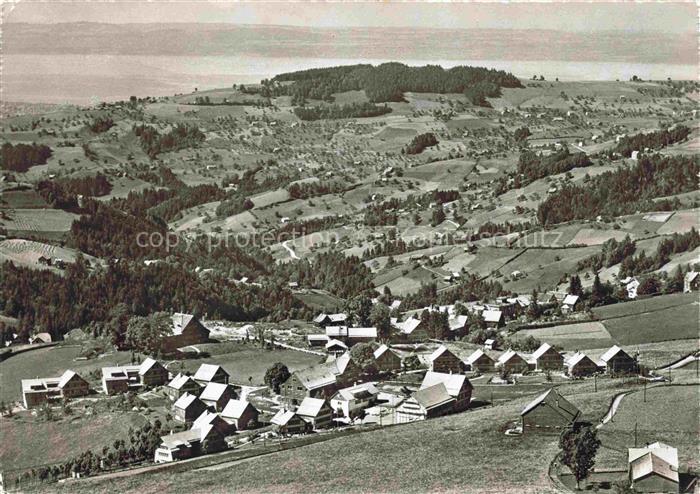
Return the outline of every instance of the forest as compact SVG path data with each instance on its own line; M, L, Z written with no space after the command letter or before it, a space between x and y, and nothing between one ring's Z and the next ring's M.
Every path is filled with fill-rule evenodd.
M420 134L414 137L411 141L406 147L402 149L402 153L411 155L420 154L425 148L439 144L437 137L432 133L423 133L425 134Z
M589 167L593 164L586 154L582 152L571 154L567 148L563 147L562 149L548 156L542 156L532 151L527 151L521 154L517 166L517 173L523 175L526 180L519 183L519 188L535 180L548 176L567 172L575 168Z
M315 106L311 107L301 106L294 108L294 114L302 120L307 121L326 119L363 118L380 116L391 112L393 110L386 105L380 106L367 102L363 103L354 103L341 105Z
M184 310L195 314L237 320L256 320L267 318L278 320L289 317L308 317L310 312L283 285L267 284L260 286L236 284L224 277L201 278L195 273L167 263L158 263L147 266L140 262L109 262L106 268L98 268L91 271L80 257L75 264L69 264L62 275L49 271L40 271L16 266L8 262L0 265L0 312L20 320L20 330L25 337L37 326L40 330L49 332L56 340L70 330L93 322L102 323L113 320L116 312L124 312L128 316L146 316L154 312ZM122 328L115 331L126 331Z
M92 132L97 134L105 132L114 126L114 121L109 117L96 117L91 123L89 127Z
M403 92L465 93L472 101L481 102L483 96L497 96L501 87L518 88L522 87L518 78L507 72L479 67L459 66L447 70L437 65L428 65L421 67L411 67L401 63L391 62L375 66L364 64L305 70L278 75L268 81L263 81L263 95L290 95L299 98L333 101L332 94L354 90L363 90L372 103L403 101ZM279 84L288 82L292 84Z
M14 145L10 143L4 143L0 149L0 169L23 173L33 166L46 164L47 160L51 157L53 153L50 147L44 145L19 143Z
M671 129L665 129L648 133L642 133L631 136L622 137L617 145L611 152L616 152L626 157L630 157L633 151L643 151L648 148L650 150L657 150L683 140L687 138L691 131L689 127L682 125L678 125Z
M651 201L655 198L688 192L695 190L700 166L697 156L668 156L655 155L642 157L636 165L607 172L592 178L584 185L569 185L550 195L538 207L537 215L539 223L544 226L579 219L595 220L599 216L607 218L641 211L658 210L663 209L663 203ZM668 203L669 208L674 205Z
M134 125L133 130L134 134L140 138L141 147L151 159L155 159L162 152L176 151L184 148L195 147L205 139L205 135L200 131L198 127L179 124L167 133L162 135L153 126L143 125Z
M98 197L110 194L112 186L106 176L98 172L95 176L91 176L70 178L63 178L56 181L64 191L69 195L82 195L86 197Z
M313 197L334 193L339 193L346 190L350 187L338 181L315 181L311 182L297 182L290 185L287 190L293 199L307 199Z

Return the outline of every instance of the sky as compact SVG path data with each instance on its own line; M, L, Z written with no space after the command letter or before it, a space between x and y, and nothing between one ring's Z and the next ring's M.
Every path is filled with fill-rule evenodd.
M659 31L678 33L697 32L698 10L694 2L570 2L535 3L531 2L467 2L463 3L421 2L282 2L178 1L116 0L108 2L98 1L69 1L5 0L3 8L5 22L53 23L64 22L149 23L187 22L304 26L327 28L358 27L385 27L546 29L591 32L604 30L641 31Z

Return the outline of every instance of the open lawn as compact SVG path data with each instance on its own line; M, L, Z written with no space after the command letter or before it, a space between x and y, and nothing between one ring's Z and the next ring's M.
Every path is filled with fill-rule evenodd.
M195 372L201 363L208 363L221 365L230 375L231 383L249 385L249 377L252 377L252 385L264 385L264 375L267 369L275 362L282 362L292 371L310 366L319 363L320 356L292 350L264 350L252 343L248 344L229 342L195 345L199 350L212 355L204 358L183 360L171 363L168 367L171 372L175 373L183 371Z
M0 263L6 261L10 261L16 264L41 269L51 269L50 267L38 262L39 258L43 256L53 259L61 259L67 262L75 262L78 252L74 249L59 247L49 244L20 239L9 239L0 242ZM99 262L96 258L84 254L84 257L92 264Z
M700 386L696 385L649 387L646 392L646 401L644 401L644 391L637 391L628 395L623 399L613 420L601 428L599 434L604 446L624 453L621 459L623 464L627 448L635 446L635 424L637 428L637 444L641 446L649 442L661 441L678 448L681 471L688 467L697 469L700 465L700 458L697 454L697 443L700 432Z
M595 308L593 313L601 319L614 340L621 344L633 344L692 338L697 338L700 330L698 322L698 316L699 306L696 292L688 294L673 294Z
M4 219L0 220L0 225L12 233L28 235L40 235L44 233L63 233L69 231L73 221L78 218L78 215L61 210L49 209L15 209L9 215L9 220Z
M566 351L572 351L580 349L610 347L615 343L610 334L602 323L598 322L586 322L581 323L556 326L544 328L531 329L519 331L514 335L514 339L521 339L531 336L555 346L560 346Z
M0 418L0 466L4 471L20 468L26 468L65 461L88 450L99 452L105 446L111 446L116 439L124 439L130 427L138 428L147 420L140 414L128 412L105 412L93 416L83 415L81 411L75 411L74 415L50 422L40 421L26 412L11 418Z

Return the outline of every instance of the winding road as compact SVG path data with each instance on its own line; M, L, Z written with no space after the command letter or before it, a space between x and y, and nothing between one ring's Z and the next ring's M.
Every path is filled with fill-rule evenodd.
M301 258L299 257L298 257L295 251L290 247L286 244L290 241L286 241L282 243L282 246L288 251L291 258L294 259L298 260Z

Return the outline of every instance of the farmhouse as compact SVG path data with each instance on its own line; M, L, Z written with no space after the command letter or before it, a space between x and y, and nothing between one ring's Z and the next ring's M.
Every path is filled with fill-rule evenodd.
M280 409L271 420L271 423L274 429L280 434L284 435L299 434L307 432L310 425L295 413L287 410Z
M195 395L200 394L201 387L192 377L183 374L179 374L167 384L164 390L172 402L173 401L178 400L183 394L188 393Z
M149 357L139 365L108 367L102 368L102 384L105 394L109 395L126 392L132 389L138 389L142 387L153 387L162 385L166 383L169 377L168 371L157 361Z
M471 354L466 360L466 366L472 371L483 373L487 372L491 372L495 371L495 362L490 356L485 353L480 349L478 349Z
M214 411L218 412L222 411L227 402L231 399L236 398L236 394L232 387L227 384L224 384L216 382L210 382L205 387L199 397L202 402Z
M205 386L211 382L225 384L229 384L229 375L221 366L212 364L201 364L197 371L194 374L193 378L199 385Z
M189 430L161 437L161 446L155 451L154 458L154 463L161 463L185 459L198 456L204 453L210 453L220 451L226 448L224 435L211 424L205 424L200 428L193 428ZM202 447L206 444L206 448Z
M419 318L411 317L402 322L394 324L399 331L398 336L400 340L404 340L409 342L426 341L429 337L425 326Z
M322 327L325 327L329 325L343 325L347 323L348 318L347 314L343 313L330 314L320 313L314 320L315 323Z
M307 342L310 347L317 347L324 346L331 339L327 335L323 334L311 334L307 336Z
M397 371L401 369L402 362L400 356L392 350L387 345L383 344L374 351L374 357L377 368L380 372L388 372Z
M176 313L172 317L172 321L171 334L162 339L161 344L164 353L173 353L176 349L191 345L205 343L209 341L210 332L196 317L190 314Z
M445 386L443 383L438 383L432 386L418 390L409 398L402 403L396 408L395 417L396 423L405 423L437 417L448 414L453 410L455 399L449 395Z
M550 345L547 343L543 343L532 355L530 360L534 365L536 370L544 371L547 370L559 370L563 369L564 360L561 354Z
M567 375L574 377L580 377L592 375L600 370L597 364L586 355L580 352L578 352L566 359L564 363L567 369Z
M643 448L629 448L628 453L628 473L631 486L636 493L679 493L678 456L677 449L659 442L655 442Z
M431 371L451 374L452 373L460 373L463 369L463 364L461 360L445 346L442 345L431 354L429 358Z
M173 404L173 411L175 420L188 424L192 423L199 416L207 409L207 405L194 395L186 392Z
M344 354L348 350L348 346L340 340L334 339L330 339L325 346L325 350L331 355L338 356Z
M522 427L523 431L530 429L534 429L553 430L565 428L577 420L581 413L576 407L560 395L556 389L552 388L542 394L526 406L521 413Z
M500 327L504 325L504 321L503 314L501 310L491 309L487 309L483 311L482 315L486 323L487 327L492 328L496 328Z
M212 426L224 437L231 434L236 430L233 426L223 419L216 413L205 410L195 420L192 425L192 429L202 429L208 426Z
M489 338L484 341L484 349L488 350L492 350L496 349L496 341L493 339Z
M330 402L332 409L338 413L342 413L346 417L350 418L358 415L361 411L374 405L377 400L379 393L378 389L371 383L364 383L339 390L333 395Z
M468 317L464 315L460 315L458 316L452 317L448 319L448 324L451 331L460 333L464 330L468 320Z
M327 364L322 364L293 372L291 375L280 388L281 393L286 400L290 402L300 402L306 397L329 397L336 391L336 373L334 367Z
M611 375L633 373L637 371L638 365L636 360L625 352L618 346L616 345L612 347L601 356L599 366L604 367L607 373Z
M420 389L428 388L440 383L444 385L448 393L455 401L453 405L453 411L461 411L467 409L470 403L473 387L468 379L464 375L456 374L449 374L427 371L421 385Z
M328 428L331 425L333 410L327 401L324 399L306 397L302 401L296 411L296 414L308 423L313 430Z
M66 370L61 376L57 377L38 379L25 379L21 381L24 408L29 409L49 402L77 397L89 395L89 386L88 382L72 370Z
M698 291L700 288L700 273L695 271L690 271L684 275L684 293L689 293L693 291Z
M341 340L348 345L352 345L361 342L369 342L374 341L377 337L377 331L376 327L368 327L364 328L358 327L336 326L326 326L326 335L328 338Z
M521 374L527 371L529 368L528 362L516 352L511 349L509 349L498 358L496 365L498 367L506 369L510 373Z
M576 295L568 294L562 302L561 309L562 313L567 313L574 312L578 310L580 305L580 298Z
M50 334L45 332L42 332L37 334L30 337L29 339L29 343L32 344L41 344L50 343L52 342L52 338Z
M236 400L231 399L226 405L220 415L227 422L232 425L238 430L244 430L253 427L258 423L259 412L249 401L240 399Z

